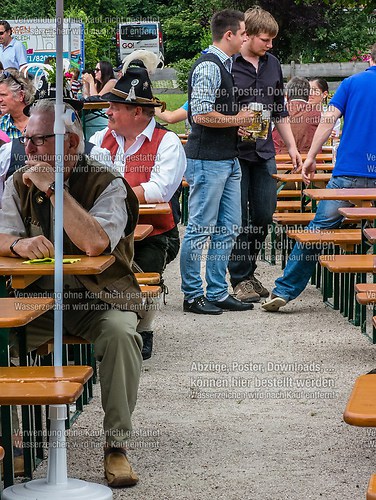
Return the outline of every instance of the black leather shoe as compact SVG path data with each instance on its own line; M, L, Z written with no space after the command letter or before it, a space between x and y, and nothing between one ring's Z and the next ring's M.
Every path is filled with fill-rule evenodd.
M202 295L202 296L195 298L191 303L185 300L184 299L183 306L183 311L188 312L199 314L206 314L215 315L222 314L222 309L210 302Z
M153 342L153 332L147 331L145 332L140 332L140 334L143 340L142 356L143 360L149 359L150 358L152 354Z
M243 302L237 299L230 295L227 298L222 301L218 301L212 302L211 303L215 305L215 306L224 310L235 311L241 311L250 310L254 308L254 304L250 303Z

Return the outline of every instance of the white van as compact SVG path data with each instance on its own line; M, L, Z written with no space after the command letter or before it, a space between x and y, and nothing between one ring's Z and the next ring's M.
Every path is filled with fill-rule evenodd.
M144 49L154 53L158 56L159 63L158 66L163 68L164 64L164 52L162 30L159 22L139 21L131 21L118 24L117 41L118 54L121 62L124 58L135 50Z

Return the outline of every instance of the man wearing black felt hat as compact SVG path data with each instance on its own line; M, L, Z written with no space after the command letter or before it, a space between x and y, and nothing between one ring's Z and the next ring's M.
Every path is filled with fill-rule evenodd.
M110 102L110 106L107 111L108 117L108 127L92 136L89 141L110 151L116 169L120 171L133 189L140 203L150 203L169 202L172 209L172 214L157 216L140 216L139 223L149 224L153 225L153 231L149 237L135 244L135 263L144 272L157 272L162 274L167 264L177 256L180 244L177 223L180 216L177 190L180 186L186 165L185 153L179 139L176 134L157 124L154 117L156 107L165 107L163 103L153 96L150 79L147 70L142 67L129 67L122 78L120 78L111 92L103 96L103 100ZM147 359L152 355L153 327L152 321L156 310L155 302L145 317L139 324L137 330L144 340L143 358Z

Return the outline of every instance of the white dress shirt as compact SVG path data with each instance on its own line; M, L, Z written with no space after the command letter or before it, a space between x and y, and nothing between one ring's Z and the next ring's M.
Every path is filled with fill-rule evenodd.
M155 163L151 171L150 181L140 184L145 191L144 195L146 202L150 203L169 202L182 180L186 166L186 159L184 150L178 137L174 132L168 131L163 137L157 150ZM136 138L135 142L126 150L125 138L113 131L111 132L119 146L114 159L114 168L124 176L126 160L130 155L136 155L146 139L151 140L156 124L155 120L153 117L147 126ZM103 130L96 132L90 139L91 143L101 146L108 127Z

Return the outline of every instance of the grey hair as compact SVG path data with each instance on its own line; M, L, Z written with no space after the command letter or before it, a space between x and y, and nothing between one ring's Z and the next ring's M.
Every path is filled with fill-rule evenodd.
M309 100L310 90L310 85L308 79L301 77L294 77L288 81L285 88L287 97L291 100L297 99L301 99L307 101Z
M82 127L81 122L76 112L72 106L65 103L66 110L72 111L74 113L75 119L72 123L65 123L66 132L76 134L79 138L79 144L77 149L77 153L81 155L84 153L85 147L85 142L84 135ZM50 114L55 115L55 107L56 101L53 99L42 99L35 102L33 106L30 109L30 116L36 114L43 114L47 113Z
M27 78L25 78L18 70L8 68L6 71L7 72L14 76L15 80L9 76L5 76L5 73L0 74L0 83L5 84L12 93L14 98L18 97L19 92L23 90L24 96L23 102L24 100L25 105L29 105L34 102L35 90L33 83Z

